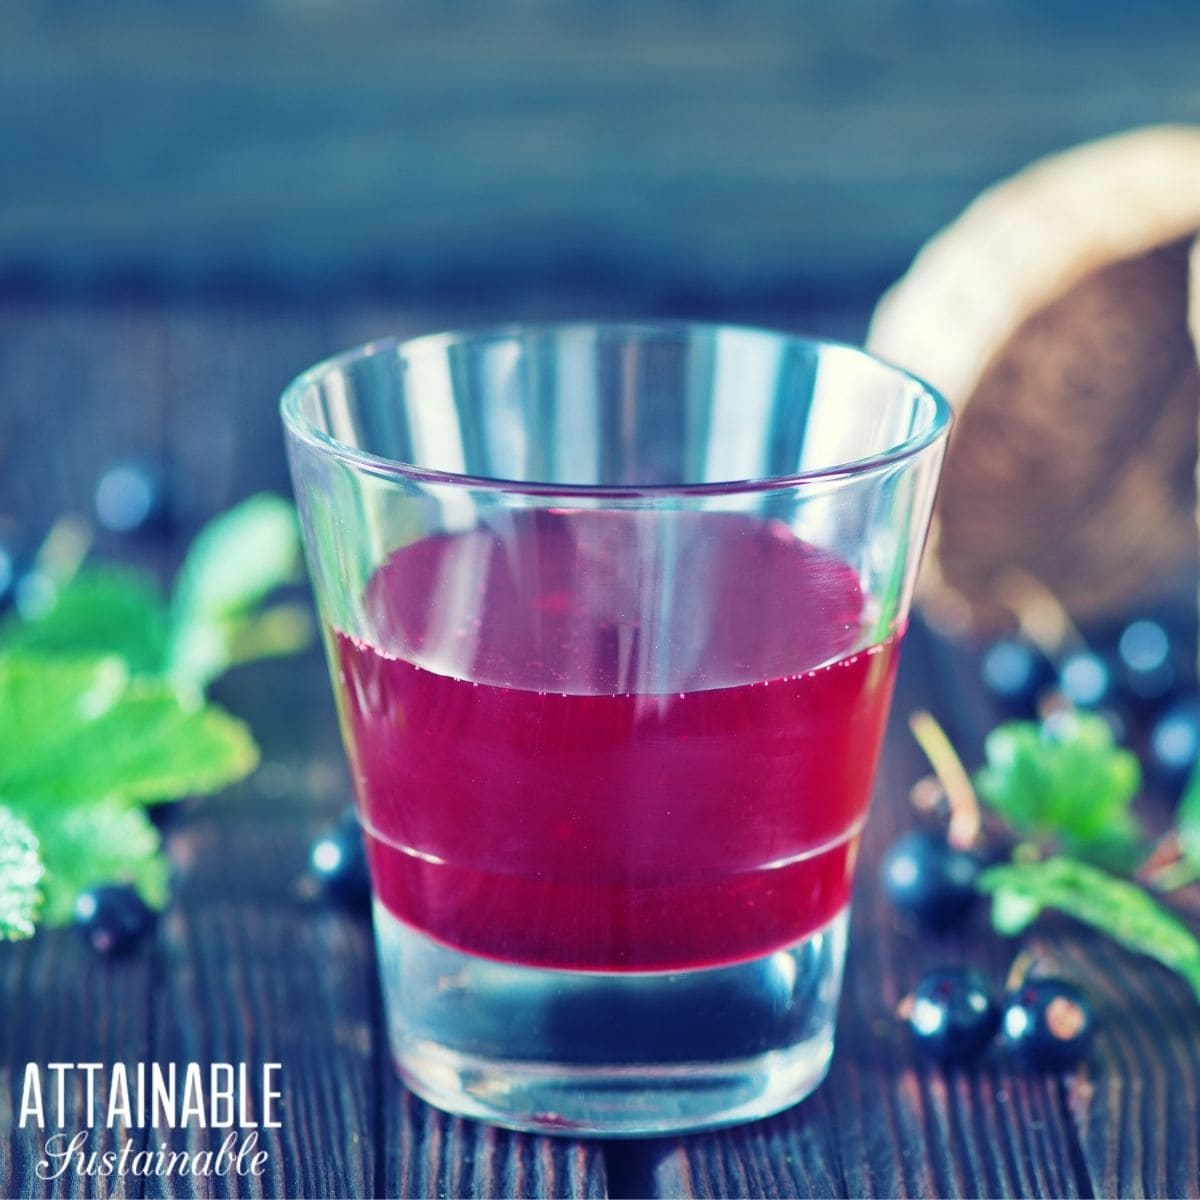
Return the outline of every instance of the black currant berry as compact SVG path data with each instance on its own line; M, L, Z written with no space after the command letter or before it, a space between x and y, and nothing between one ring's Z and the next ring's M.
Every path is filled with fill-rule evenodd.
M1162 624L1149 618L1132 621L1121 633L1117 646L1121 687L1133 700L1143 703L1152 703L1162 699L1170 693L1175 680L1171 638Z
M14 604L16 584L19 576L19 563L17 554L11 547L0 541L0 613L8 609Z
M981 678L987 692L1006 710L1017 715L1029 715L1034 712L1039 692L1054 680L1054 669L1042 651L1024 638L1010 637L1000 639L991 645L985 653L981 663Z
M313 844L310 856L311 871L329 898L349 908L369 908L371 894L368 867L360 828L354 810L347 810L336 824L323 833Z
M1006 998L1001 1022L1005 1047L1012 1056L1033 1069L1063 1070L1072 1067L1086 1054L1092 1039L1095 1021L1091 1005L1078 987L1066 980L1047 977L1027 980Z
M1104 657L1088 648L1070 653L1060 662L1058 670L1058 687L1064 698L1077 708L1091 710L1102 709L1114 699L1116 691L1113 669Z
M75 924L88 944L98 953L108 955L121 953L131 948L153 924L154 913L131 884L120 883L95 886L80 893L75 900L74 909Z
M97 483L94 500L97 519L103 527L114 533L129 534L153 531L165 527L168 511L168 498L165 480L161 471L151 464L138 461L129 461L114 464L104 471Z
M1161 783L1172 788L1181 787L1186 781L1200 755L1200 700L1190 697L1172 704L1164 710L1151 727L1146 754L1148 766Z
M885 855L882 866L882 884L886 896L896 910L911 917L923 927L933 930L948 929L964 919L977 899L975 883L981 867L980 860L975 854L950 846L942 834L929 828L909 832L898 838Z
M185 810L187 801L178 799L155 802L146 808L146 815L154 826L161 831L168 829L174 822L181 812Z
M915 1043L922 1052L942 1062L963 1062L979 1054L995 1034L999 1023L999 1012L986 980L977 969L965 967L946 967L932 972L921 980L907 1004L907 1021Z

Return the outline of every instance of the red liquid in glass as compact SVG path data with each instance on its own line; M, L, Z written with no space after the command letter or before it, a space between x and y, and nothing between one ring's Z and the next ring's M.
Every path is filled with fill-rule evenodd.
M893 680L899 632L864 647L864 596L852 568L796 538L781 523L727 515L539 511L506 515L502 528L430 537L398 550L371 580L364 603L372 645L335 631L342 712L377 897L396 918L452 947L506 961L542 967L621 971L716 966L754 958L789 945L832 919L846 903ZM662 578L663 562L680 565L668 611L644 610L647 572Z

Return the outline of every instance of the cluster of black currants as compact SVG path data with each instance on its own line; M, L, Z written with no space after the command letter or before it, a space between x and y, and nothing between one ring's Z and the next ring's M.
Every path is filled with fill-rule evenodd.
M1052 655L1020 635L998 639L987 648L980 667L984 688L1009 716L1032 717L1047 698L1056 695L1077 709L1098 713L1108 721L1117 740L1129 742L1141 753L1149 778L1166 791L1181 790L1200 755L1200 701L1197 697L1194 664L1179 646L1182 641L1164 621L1142 616L1119 629L1114 636L1093 638L1094 646L1081 643Z
M1093 1009L1079 988L1068 980L1054 977L1025 977L1008 990L1002 1001L998 1003L984 975L973 967L951 966L928 973L900 1007L915 1044L925 1055L945 1064L965 1062L980 1055L999 1033L999 1045L1011 1060L1036 1070L1063 1070L1071 1068L1085 1056L1092 1039L1094 1027Z
M944 1064L967 1062L981 1054L995 1038L1010 1059L1032 1069L1063 1070L1075 1065L1088 1050L1094 1030L1093 1010L1078 986L1061 978L1022 976L1014 981L1000 1003L981 972L969 966L946 966L928 973L898 1009L919 1051ZM923 932L945 932L963 924L980 898L976 882L981 871L993 861L987 852L955 847L940 828L921 827L902 834L890 847L882 862L881 885L891 906Z

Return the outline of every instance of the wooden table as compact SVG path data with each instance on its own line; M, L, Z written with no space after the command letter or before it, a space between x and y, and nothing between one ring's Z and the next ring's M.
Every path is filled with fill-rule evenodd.
M15 1128L21 1076L26 1062L281 1062L282 1128L262 1131L270 1169L261 1181L212 1180L211 1194L329 1196L1200 1196L1200 1009L1174 977L1066 924L1046 924L1026 945L1089 990L1103 1027L1087 1064L1066 1075L1025 1075L992 1056L970 1069L946 1071L919 1061L891 1013L925 969L940 962L974 962L1000 981L1016 948L989 933L984 919L959 936L921 940L899 927L876 887L878 861L891 838L913 822L906 791L924 768L903 719L916 706L933 708L971 761L992 716L977 686L972 652L946 645L917 623L908 640L859 872L837 1050L828 1080L810 1100L775 1118L721 1132L641 1141L576 1141L511 1133L441 1114L402 1089L387 1056L369 926L304 894L307 846L349 795L320 656L247 668L221 682L216 698L251 721L265 751L259 775L223 797L189 803L170 824L165 839L177 873L173 903L146 944L125 962L100 961L66 930L0 950L0 1195L190 1195L186 1180L36 1179L43 1135ZM57 298L25 293L0 298L0 510L35 536L63 507L86 508L99 464L131 451L149 454L172 470L185 528L252 489L287 487L275 412L275 396L290 374L330 350L387 330L417 330L494 315L470 310L407 312L377 301L294 305L281 298ZM862 314L777 312L774 322L855 336ZM178 559L178 542L100 546L164 571ZM223 1131L192 1129L172 1134L172 1148L217 1147ZM550 302L525 299L506 315L544 313ZM100 1149L116 1145L113 1131L97 1131Z

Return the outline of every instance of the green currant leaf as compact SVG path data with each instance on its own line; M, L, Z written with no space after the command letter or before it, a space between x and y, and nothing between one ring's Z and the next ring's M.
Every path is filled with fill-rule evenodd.
M78 728L110 709L130 684L129 667L117 656L76 660L32 655L0 654L0 798L10 793L6 778L15 775L37 779L42 771L54 771L67 752Z
M299 604L280 603L241 617L230 624L227 642L231 662L235 664L269 658L285 656L300 652L310 644L314 634L313 620L308 607Z
M137 673L154 674L162 672L167 649L168 615L167 604L151 582L134 572L111 568L84 568L59 588L54 603L44 614L32 619L8 618L0 632L0 644L5 650L68 656L78 658L114 654L120 656Z
M1051 908L1082 922L1134 952L1151 957L1184 977L1200 1000L1200 942L1182 922L1139 887L1084 862L1064 857L1057 857L1038 862L1009 864L990 868L981 875L978 886L993 897L993 923L997 931L1008 935L1019 933L1045 909Z
M1001 886L993 891L992 924L996 931L1005 936L1019 936L1030 926L1040 913L1041 905L1027 894L1014 888Z
M998 726L985 741L986 765L974 777L979 798L999 813L1024 839L1051 839L1069 853L1113 867L1129 865L1137 853L1141 830L1129 806L1141 786L1140 764L1133 753L1115 745L1105 720L1090 713L1063 712L1041 723L1015 722Z
M302 567L298 526L293 506L276 496L264 492L245 501L210 522L195 538L178 576L171 608L171 629L167 659L167 673L182 685L202 688L236 662L249 657L243 648L256 640L247 625L253 611L275 589L302 578ZM292 630L287 650L276 650L279 638L259 638L270 653L290 652L298 643Z
M34 922L43 899L41 884L45 870L40 854L38 839L27 823L9 809L0 807L0 938L13 939L30 937L34 930Z
M43 920L51 927L70 923L76 897L85 889L101 883L126 882L133 884L150 907L160 909L167 903L169 866L161 851L161 835L139 807L123 807L113 803L83 803L63 808L35 801L36 819L44 851L45 863Z
M10 655L0 659L0 803L36 795L42 805L65 806L84 801L148 802L215 790L249 773L257 763L257 749L246 726L213 705L187 707L166 681L132 678L121 660L113 658L81 663Z
M134 676L119 657L84 660L9 654L0 656L0 932L8 936L28 934L40 899L43 919L52 925L69 921L77 892L96 883L125 880L135 885L149 904L161 907L166 898L168 872L157 831L144 814L141 804L215 789L246 775L257 763L257 749L245 726L212 705L187 705L168 681Z

